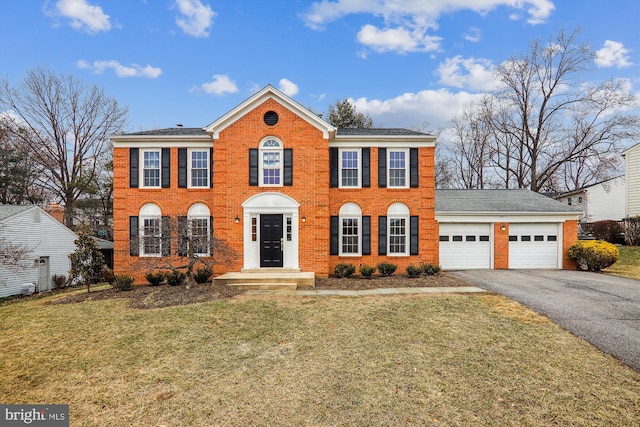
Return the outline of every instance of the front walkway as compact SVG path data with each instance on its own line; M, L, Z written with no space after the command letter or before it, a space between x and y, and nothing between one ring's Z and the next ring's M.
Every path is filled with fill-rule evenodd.
M483 293L487 291L477 287L405 287L401 288L389 288L358 290L308 289L290 290L250 290L246 291L247 294L256 295L264 294L294 296L335 296L354 297L378 295L417 294L444 294L475 293Z

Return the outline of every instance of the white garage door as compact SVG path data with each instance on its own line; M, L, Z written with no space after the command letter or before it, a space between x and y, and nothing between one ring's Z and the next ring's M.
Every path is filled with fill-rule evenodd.
M529 269L558 268L558 249L560 241L559 228L558 224L542 224L538 223L518 224L509 224L509 269Z
M480 269L491 268L491 224L461 223L441 223L439 227L439 252L440 264L443 269Z

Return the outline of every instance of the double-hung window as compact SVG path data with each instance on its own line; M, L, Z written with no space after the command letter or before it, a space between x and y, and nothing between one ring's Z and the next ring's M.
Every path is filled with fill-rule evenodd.
M277 139L270 138L263 141L260 147L260 180L261 186L282 186L282 145Z
M142 150L142 178L143 187L152 188L161 188L161 150Z
M408 207L401 203L395 203L390 206L387 213L388 217L388 255L408 255L409 218L410 218Z
M404 188L408 187L407 173L409 156L408 150L394 150L390 149L388 152L388 187Z
M340 256L361 256L361 240L362 236L361 229L362 213L360 208L356 205L352 203L347 203L341 207L339 216L340 222L339 235L340 247Z
M189 187L193 188L196 187L209 187L209 173L210 167L209 150L196 150L194 149L189 151L189 160L190 164L188 169L189 173Z
M162 256L162 218L160 209L156 204L148 203L141 208L139 213L140 223L140 245L139 252L141 256Z
M360 187L360 171L361 165L360 154L360 150L356 149L342 149L340 152L340 187Z
M210 256L210 243L211 235L210 212L207 206L203 204L198 203L190 206L188 213L188 241L193 249L193 253L198 256Z

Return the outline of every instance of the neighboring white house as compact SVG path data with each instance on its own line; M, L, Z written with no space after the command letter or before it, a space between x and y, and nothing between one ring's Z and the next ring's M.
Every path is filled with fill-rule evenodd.
M626 189L626 216L640 216L640 143L631 147L622 153L625 158L626 170L626 180L627 184Z
M625 216L625 202L626 188L624 176L619 176L611 179L556 196L555 199L570 206L576 207L582 210L583 216L580 222L589 223L605 220L613 220L617 221L622 220Z
M30 250L28 263L30 267L25 269L9 268L0 265L0 297L21 294L24 284L36 284L39 291L51 290L53 286L52 279L53 274L68 276L70 267L69 254L75 251L76 247L74 241L78 236L38 206L27 206L1 205L0 210L0 234L6 242L26 245Z

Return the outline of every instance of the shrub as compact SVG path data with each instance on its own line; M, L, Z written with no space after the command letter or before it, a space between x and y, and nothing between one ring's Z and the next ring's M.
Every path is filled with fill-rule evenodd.
M114 277L113 286L119 291L127 291L132 289L133 287L134 278L128 275L124 274L125 275L117 275Z
M421 276L422 274L422 269L423 268L412 265L410 265L406 267L406 273L409 278L417 278Z
M340 263L335 266L334 271L334 276L340 278L349 277L355 273L356 269L354 265L352 264L342 263Z
M604 220L591 223L586 226L589 233L597 240L603 240L612 243L622 243L623 239L624 227L620 222L611 220Z
M196 270L194 274L194 279L196 283L200 284L208 282L211 278L213 274L213 272L211 268L207 267L203 267Z
M112 269L106 268L105 268L103 272L103 275L102 280L107 283L112 284L115 278L115 276Z
M633 246L640 245L640 216L636 216L634 217L629 217L625 218L624 223L624 230L626 243Z
M184 281L186 277L187 276L183 273L179 271L175 270L172 271L166 274L166 277L168 285L173 286L177 286L181 285Z
M432 276L438 274L441 270L440 266L431 264L421 264L422 273L427 276Z
M362 276L366 278L371 278L373 274L376 270L376 268L365 264L362 264L359 269L361 276Z
M53 275L52 276L52 281L56 288L61 289L68 287L69 283L66 276L61 274L62 275L55 274Z
M380 263L376 266L379 272L383 277L387 277L391 275L395 272L397 268L397 264L387 263Z
M153 273L155 272L150 272L145 275L146 280L150 283L149 284L153 286L157 286L161 284L165 279L165 275L163 272Z
M610 243L599 240L579 240L570 246L567 254L569 258L576 261L579 269L594 271L599 271L612 265L617 261L619 254L617 247Z

